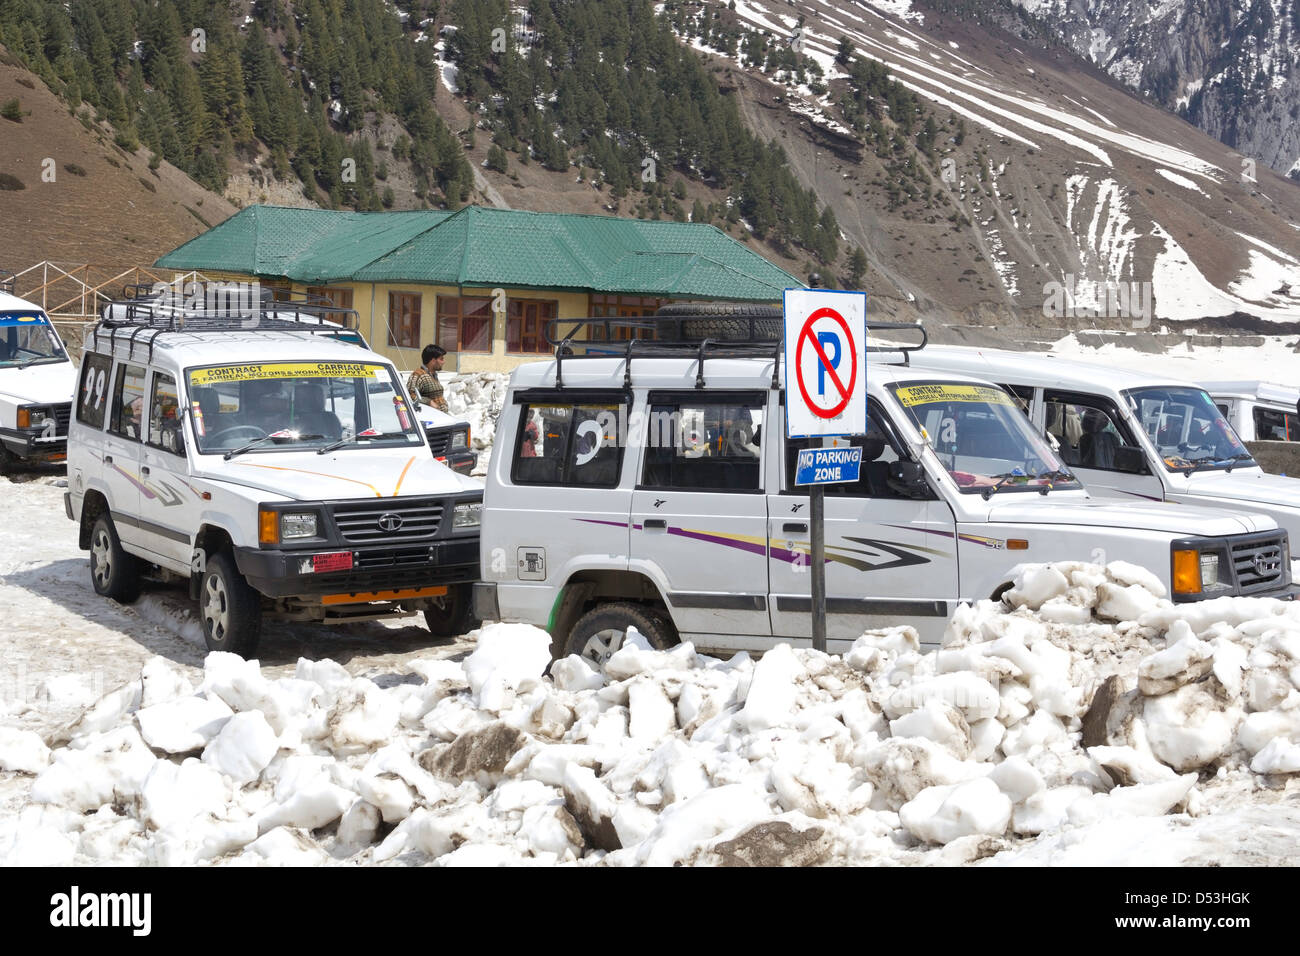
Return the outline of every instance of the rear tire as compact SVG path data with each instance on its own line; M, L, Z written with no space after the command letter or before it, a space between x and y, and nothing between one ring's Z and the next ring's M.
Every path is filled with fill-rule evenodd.
M140 564L137 558L123 549L110 514L105 511L96 518L90 536L90 568L93 587L96 593L122 603L132 603L138 598L140 591Z
M255 654L259 643L262 620L260 595L252 588L238 571L229 553L219 553L209 558L200 583L199 596L200 619L208 651L230 652L247 659Z
M635 627L656 650L666 650L679 643L677 632L667 615L657 609L637 604L621 602L599 605L579 618L573 626L565 646L565 656L576 654L599 669L623 645L628 627Z
M425 622L432 635L439 637L458 637L478 627L481 622L473 616L472 597L472 585L465 584L449 586L447 595L436 600L438 606L424 611Z

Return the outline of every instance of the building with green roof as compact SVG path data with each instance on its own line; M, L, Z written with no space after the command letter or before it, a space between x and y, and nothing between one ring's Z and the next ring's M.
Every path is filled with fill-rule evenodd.
M471 206L455 212L429 211L369 213L253 205L157 260L156 266L226 279L255 279L274 288L322 295L359 313L361 329L373 346L404 368L415 368L421 347L434 340L450 351L448 366L462 371L504 370L548 352L543 331L549 318L645 316L667 301L693 300L779 302L784 289L802 286L796 278L711 225L570 214L532 212Z

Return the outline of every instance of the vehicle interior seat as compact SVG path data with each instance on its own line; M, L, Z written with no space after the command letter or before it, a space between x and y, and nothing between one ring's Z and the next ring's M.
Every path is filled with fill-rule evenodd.
M314 383L300 383L295 386L294 402L295 422L303 434L319 434L330 440L336 440L342 437L342 425L337 416L325 409L325 387Z
M1110 420L1103 412L1090 408L1083 417L1084 433L1080 441L1080 466L1113 470L1115 466L1115 452L1123 444L1113 431L1106 430Z

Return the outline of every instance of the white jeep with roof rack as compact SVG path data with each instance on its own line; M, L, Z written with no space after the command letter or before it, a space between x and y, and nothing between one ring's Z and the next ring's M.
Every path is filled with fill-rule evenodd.
M793 485L794 459L808 441L786 439L784 379L779 342L682 342L686 318L679 309L669 320L617 324L672 335L672 341L628 340L621 355L579 354L586 344L560 335L557 322L547 329L556 357L514 370L487 474L481 543L482 568L474 599L478 616L545 626L553 636L552 653L604 661L634 625L656 647L688 639L704 650L764 650L780 642L811 643L810 536L807 489ZM1267 516L1094 499L1023 416L1013 396L984 380L908 366L916 347L875 346L867 368L868 434L849 438L864 449L860 481L827 487L825 506L827 633L829 650L843 652L866 628L914 624L924 644L936 645L957 603L1001 596L1023 563L1075 560L1125 561L1149 570L1179 602L1231 595L1290 596L1288 537ZM1236 574L1228 556L1241 546L1274 561L1258 575ZM607 349L611 320L578 320L574 326L604 323ZM741 335L762 332L755 317Z
M23 463L35 464L64 461L71 402L75 381L75 369L62 342L47 315L40 306L15 297L13 274L0 270L0 475Z
M80 547L89 550L92 582L98 593L123 601L134 599L146 565L189 580L209 649L253 654L263 616L334 623L423 612L431 632L458 635L472 626L469 585L477 576L481 486L434 461L394 366L383 357L336 337L333 327L287 318L290 309L310 317L312 305L277 303L253 317L173 309L148 300L114 304L86 341L69 444L67 514L80 525Z

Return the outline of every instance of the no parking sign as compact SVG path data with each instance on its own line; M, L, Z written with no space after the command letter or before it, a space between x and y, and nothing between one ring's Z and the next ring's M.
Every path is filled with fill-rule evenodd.
M786 408L787 438L858 434L866 432L866 408L865 293L790 289L784 293L784 331L786 374Z

